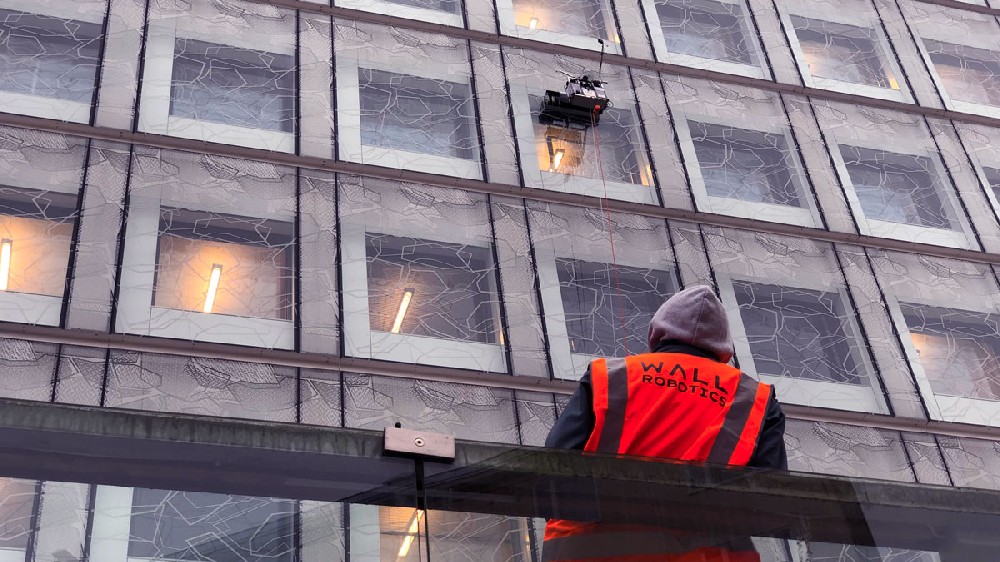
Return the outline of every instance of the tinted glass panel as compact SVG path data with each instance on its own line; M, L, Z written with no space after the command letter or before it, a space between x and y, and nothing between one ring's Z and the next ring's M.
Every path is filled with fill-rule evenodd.
M656 7L668 51L677 53L724 61L746 64L754 64L751 56L752 48L747 37L742 5L738 3L718 2L707 0L669 0L664 2L658 2Z
M871 29L805 18L798 16L791 16L797 38L810 71L813 76L886 88L898 89L896 79L883 63L876 33Z

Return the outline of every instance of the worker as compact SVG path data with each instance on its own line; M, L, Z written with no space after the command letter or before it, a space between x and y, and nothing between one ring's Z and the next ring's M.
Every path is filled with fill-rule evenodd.
M696 286L671 296L654 314L648 333L649 353L614 359L599 358L591 362L576 391L546 439L546 447L697 462L787 470L787 459L783 437L785 420L772 386L757 381L728 364L734 352L725 309L710 287ZM698 544L690 534L645 528L550 520L546 527L543 548L544 562L587 560L744 562L760 560L745 538L746 548Z

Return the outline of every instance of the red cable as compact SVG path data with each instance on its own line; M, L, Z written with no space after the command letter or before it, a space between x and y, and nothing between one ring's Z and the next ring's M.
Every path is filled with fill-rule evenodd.
M599 170L604 190L604 196L602 200L602 206L605 211L609 232L609 236L612 261L612 267L614 272L617 289L617 294L620 300L623 300L622 295L619 270L617 263L615 249L613 231L613 226L606 182L601 155L599 135L597 128L596 115L598 110L596 107L591 115L592 127L595 137L595 143ZM624 306L620 307L620 316L624 347L626 355L629 355L625 318L625 313ZM614 315L614 305L612 300L612 315Z

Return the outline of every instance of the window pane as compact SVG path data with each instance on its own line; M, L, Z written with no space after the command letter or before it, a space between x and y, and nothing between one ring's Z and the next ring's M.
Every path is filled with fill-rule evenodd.
M629 353L633 354L646 352L648 327L654 313L668 296L677 291L671 272L568 259L556 259L561 295L572 353L609 357L623 357Z
M982 168L990 189L994 194L998 201L1000 201L1000 169L983 166Z
M957 100L1000 106L1000 53L988 50L930 40L925 40L924 45L949 96Z
M896 79L885 64L881 54L878 37L873 29L864 28L812 19L792 15L791 18L797 38L810 71L813 76L853 83L895 89L899 88Z
M687 121L707 192L711 196L798 207L802 206L792 174L786 136L718 125Z
M426 9L437 10L455 14L460 14L461 5L460 0L387 0L389 3Z
M97 24L0 9L0 90L91 104L97 68L101 47L101 26Z
M512 0L515 13L515 23L519 26L572 35L596 37L607 37L607 25L604 19L599 0Z
M161 212L153 306L182 310L239 316L292 320L293 257L291 224L282 222L168 208L164 208Z
M849 146L840 144L840 150L856 194L867 218L877 220L935 228L950 229L954 228L939 194L940 185L938 173L931 159L927 157Z
M8 275L0 283L6 291L63 297L76 213L77 196L69 194L0 186L0 262L8 260Z
M971 312L955 309L900 303L901 309L922 366L934 392L943 395L991 400L1000 400L1000 320L995 314Z
M644 149L632 110L618 108L609 108L601 115L599 132L590 128L567 125L563 123L545 124L539 123L542 96L529 95L538 156L539 168L544 171L597 179L603 178L608 181L638 185L650 185L650 172L647 168Z
M372 330L482 343L496 343L496 324L494 288L494 271L491 253L488 248L379 234L366 234L366 241L370 323Z
M0 551L10 549L23 550L27 548L33 523L32 518L36 488L35 482L9 478L0 478Z
M676 53L743 64L754 64L751 54L753 49L748 39L742 4L707 0L662 0L656 3L656 7L668 51Z
M867 378L855 360L856 344L849 328L844 325L847 315L842 298L836 293L785 287L767 284L734 281L733 286L754 361L759 374L852 384L867 383Z
M136 488L133 493L131 526L128 549L128 557L161 560L210 562L291 562L295 559L294 521L295 505L290 501L209 493L154 490Z
M358 68L361 106L362 144L472 160L478 157L473 126L474 111L470 87L464 84L364 68Z
M220 45L189 39L177 38L172 75L170 115L244 127L287 132L294 131L295 81L293 57L260 51Z

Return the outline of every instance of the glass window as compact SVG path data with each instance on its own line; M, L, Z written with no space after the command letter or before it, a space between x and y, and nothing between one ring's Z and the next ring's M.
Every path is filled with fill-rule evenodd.
M571 353L600 357L620 357L647 351L647 330L653 314L666 299L677 290L674 276L670 272L647 268L639 268L561 258L555 259Z
M762 78L765 77L760 58L761 50L745 4L740 0L643 0L657 57L661 61Z
M1000 169L985 166L981 166L989 188L993 193L997 201L1000 201Z
M956 101L1000 107L1000 52L980 48L925 39L924 46L948 96Z
M994 314L900 302L899 305L911 337L918 359L935 394L995 401L1000 401L1000 317Z
M787 287L769 284L733 280L733 285L743 325L758 374L851 384L867 384L866 376L856 360L856 340L849 325L845 326L846 310L839 293Z
M291 321L293 308L293 273L292 226L287 223L171 208L162 208L161 213L152 306L187 311Z
M89 121L102 42L102 26L97 23L22 12L0 8L0 91L9 94L1 97L5 111L82 122ZM46 98L62 101L46 104L32 103L31 98Z
M497 343L497 320L494 309L496 303L491 253L487 248L380 234L368 233L365 240L368 274L369 313L372 330L377 331L491 344Z
M24 559L32 533L37 531L33 515L35 511L36 489L36 483L32 481L9 478L0 478L0 526L0 560L11 561Z
M390 15L407 19L443 24L460 27L464 25L461 0L335 0L333 4L337 6Z
M620 41L610 0L498 0L497 9L501 30L504 34L591 50L605 50L610 53L621 54ZM597 39L604 40L603 48Z
M361 106L361 139L363 144L440 156L474 160L478 157L471 90L468 84L423 78L416 76L373 69L358 68Z
M941 187L938 169L929 157L909 154L900 154L882 150L840 145L839 149L855 192L867 219L932 228L949 229L955 228L949 215L950 208L945 206L940 195Z
M237 126L287 132L294 132L295 90L294 60L292 56L214 44L192 39L177 38L174 63L172 69L170 114L174 116Z

